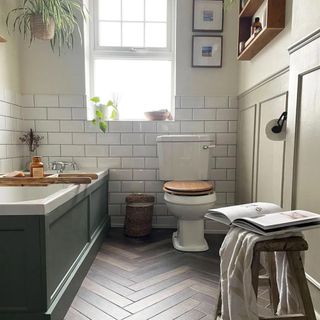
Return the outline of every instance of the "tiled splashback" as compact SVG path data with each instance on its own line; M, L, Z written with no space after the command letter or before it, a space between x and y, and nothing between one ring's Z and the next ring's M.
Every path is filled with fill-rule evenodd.
M26 146L22 145L19 140L19 136L21 136L22 131L25 130L24 123L22 119L22 108L20 105L20 95L7 91L0 93L0 173L4 173L24 167L29 153Z
M162 182L158 180L158 165L156 141L157 136L163 134L178 134L211 133L215 138L216 147L212 153L211 172L212 178L215 182L218 201L217 205L233 204L235 188L236 138L238 110L236 97L176 97L175 121L161 121L157 122L139 121L128 121L110 122L107 134L102 134L86 120L86 110L83 96L53 95L22 95L24 126L35 130L45 137L37 153L44 157L45 162L56 160L74 160L82 167L110 167L109 198L109 206L113 225L122 225L125 213L125 197L131 192L147 192L155 195L156 199L154 221L154 226L175 226L175 219L169 215L163 200Z

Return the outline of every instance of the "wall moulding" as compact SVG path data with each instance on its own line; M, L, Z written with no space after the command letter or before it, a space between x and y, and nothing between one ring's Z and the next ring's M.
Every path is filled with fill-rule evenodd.
M272 81L286 73L289 72L289 66L288 66L284 68L271 75L267 77L250 88L243 92L239 94L238 98L240 99L254 91Z
M292 45L292 46L288 48L289 54L293 54L293 53L307 45L315 40L320 37L320 28L319 28L305 37L300 40Z

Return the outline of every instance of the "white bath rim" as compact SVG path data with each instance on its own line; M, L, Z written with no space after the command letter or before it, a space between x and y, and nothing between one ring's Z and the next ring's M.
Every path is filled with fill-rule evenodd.
M91 184L87 185L64 184L56 185L50 185L46 187L0 187L0 215L44 215L52 211L86 189L94 183L101 180L103 178L108 174L108 169L94 169L90 168L84 172L96 173L98 176L98 180L93 180ZM26 200L14 201L6 201L5 197L5 193L16 192L21 192L22 197L23 199L23 193L26 193L26 191L31 192L32 199L26 197ZM85 171L72 171L72 173L80 173ZM46 195L43 197L36 196L41 193Z

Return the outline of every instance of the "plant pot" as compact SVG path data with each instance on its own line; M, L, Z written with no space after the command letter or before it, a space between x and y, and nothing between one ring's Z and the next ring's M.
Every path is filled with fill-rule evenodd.
M30 17L30 23L32 35L36 38L42 40L49 40L53 39L55 30L55 24L54 19L50 18L49 24L44 23L41 15L33 15L31 16Z

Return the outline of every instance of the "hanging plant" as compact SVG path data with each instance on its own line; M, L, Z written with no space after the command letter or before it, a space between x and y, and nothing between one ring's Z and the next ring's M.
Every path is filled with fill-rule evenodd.
M10 11L7 16L6 23L9 30L20 32L23 35L24 39L29 39L30 46L35 38L43 40L50 40L52 51L56 48L60 51L62 47L73 48L74 42L74 32L78 33L82 42L82 37L76 13L80 13L80 16L85 20L85 11L86 11L78 1L74 0L24 0L21 6Z

